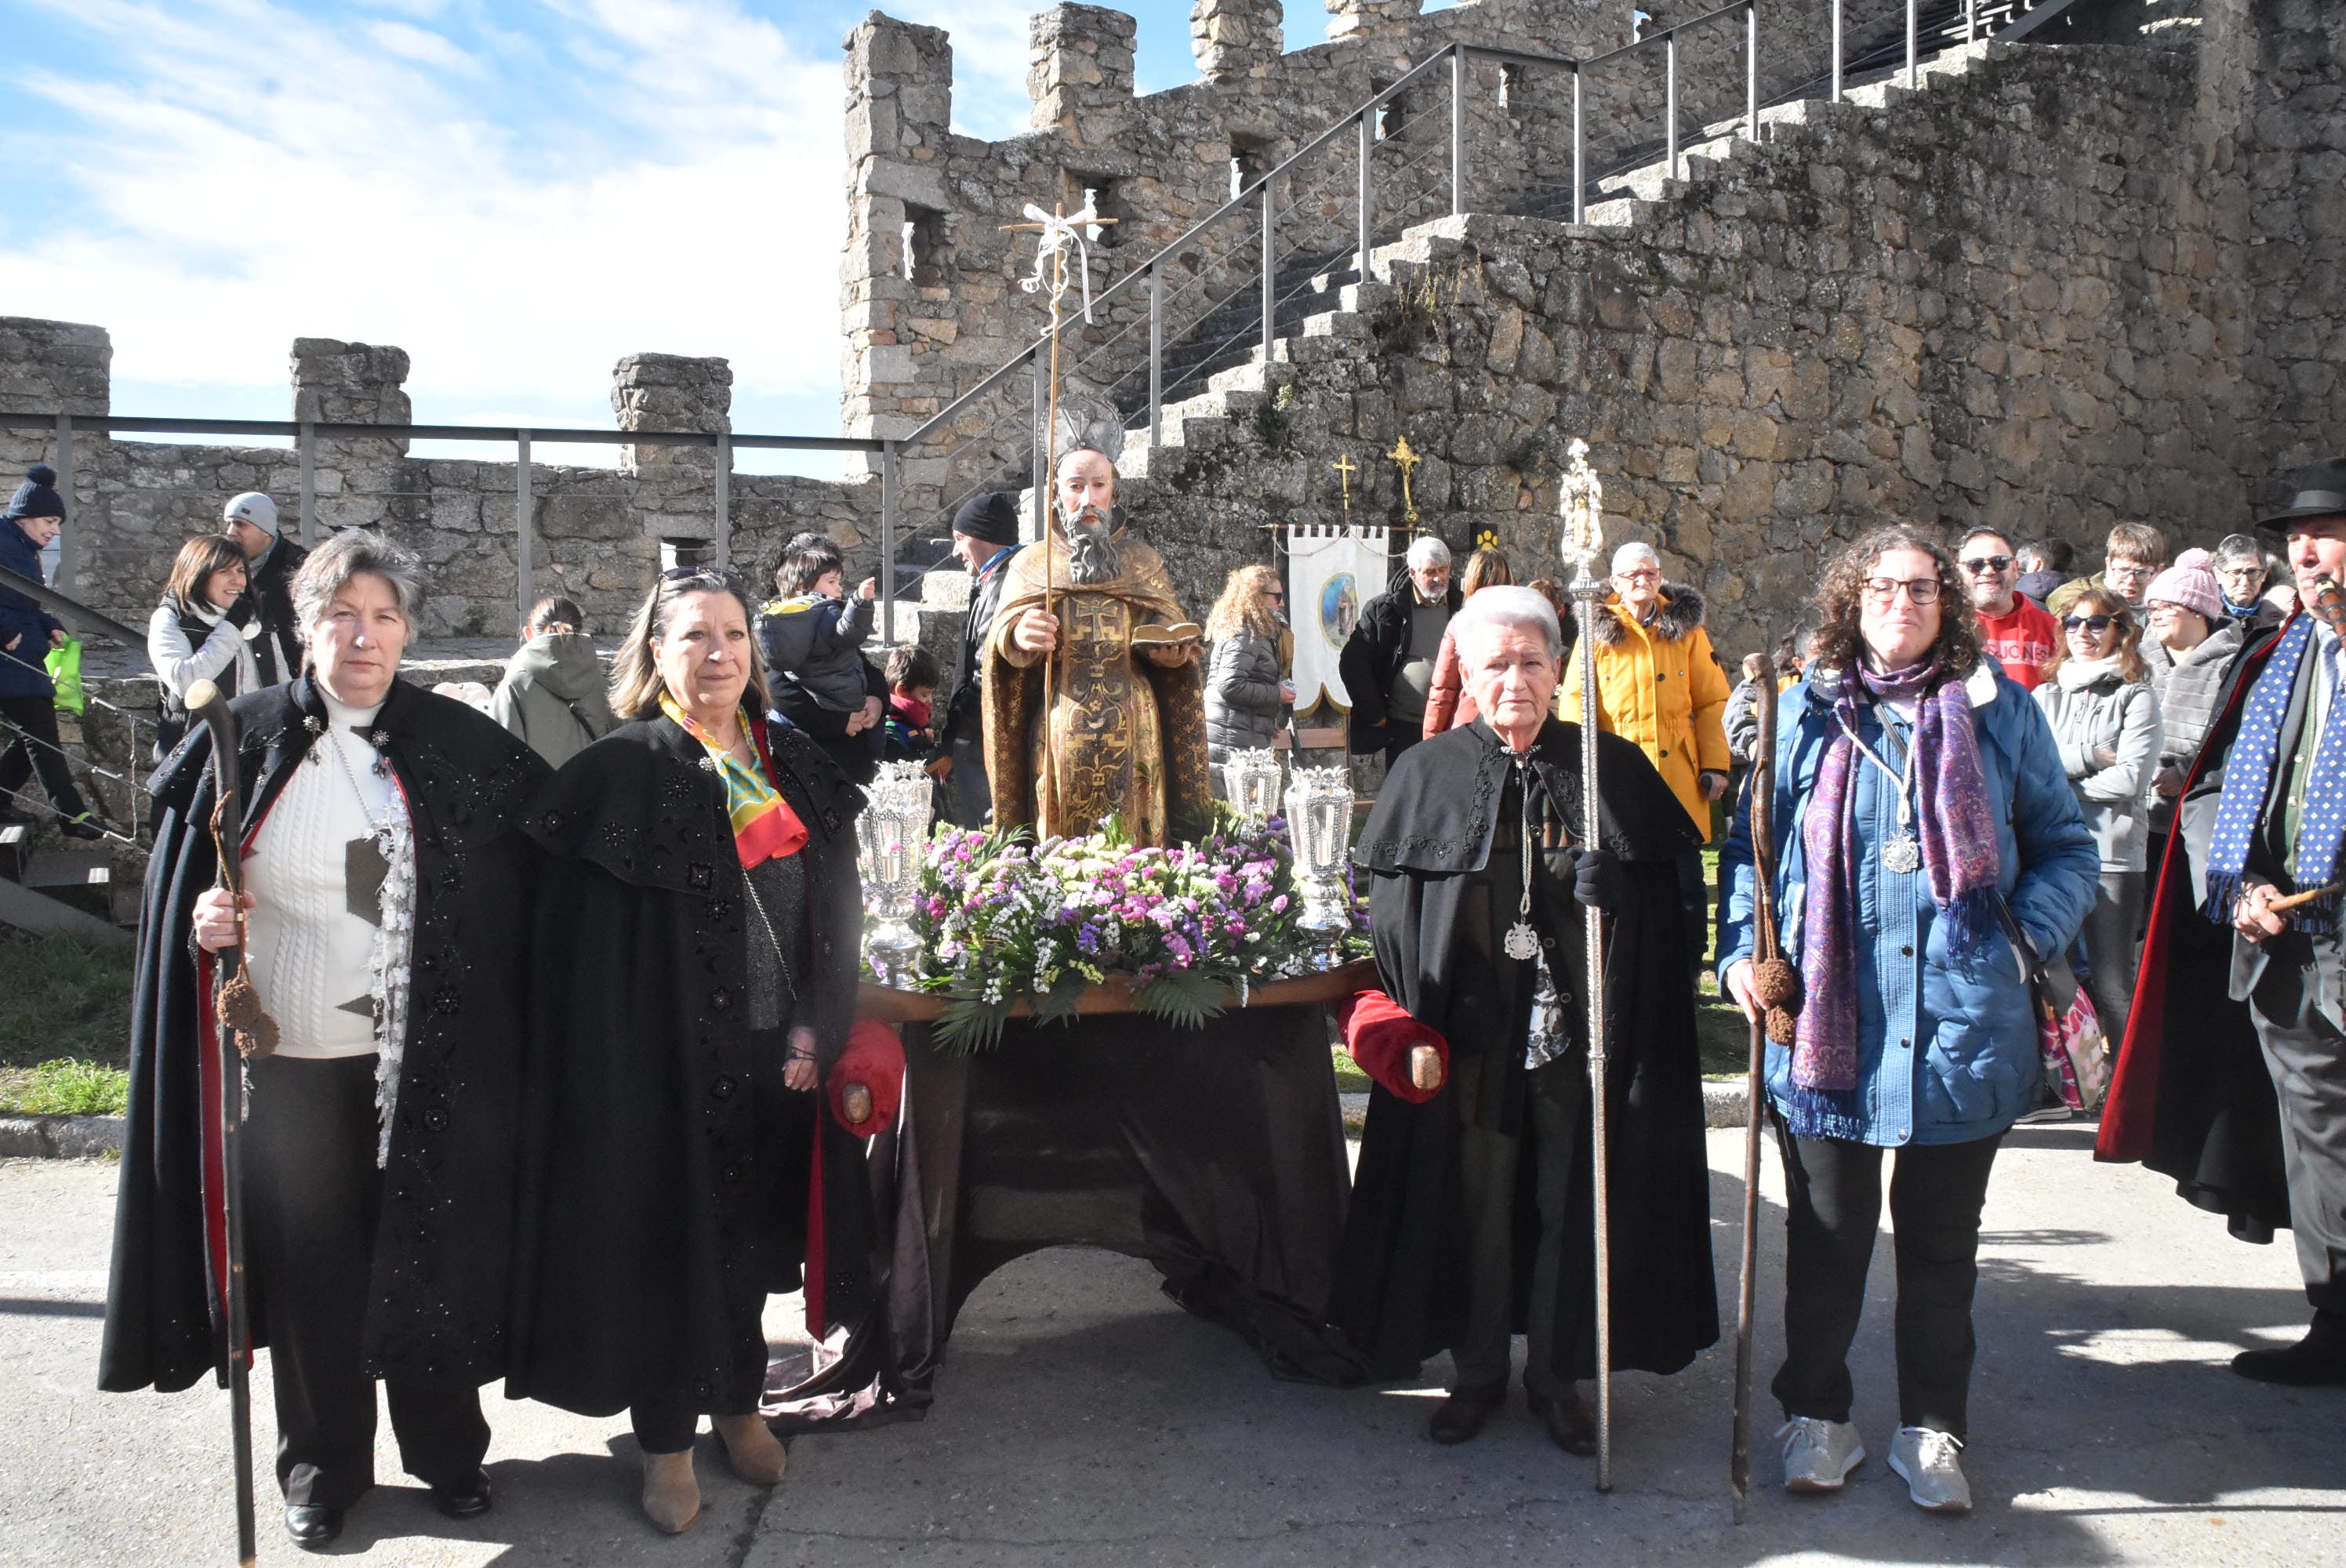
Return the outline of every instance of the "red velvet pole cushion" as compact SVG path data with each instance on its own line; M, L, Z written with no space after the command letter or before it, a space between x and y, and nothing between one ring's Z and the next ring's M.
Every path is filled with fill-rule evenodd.
M1439 1033L1412 1017L1395 1000L1381 990L1360 992L1339 1004L1337 1016L1347 1051L1364 1074L1387 1091L1411 1103L1426 1103L1441 1089L1421 1090L1412 1081L1409 1058L1413 1048L1422 1044L1433 1045L1440 1060L1443 1084L1449 1077L1449 1045Z
M826 1074L826 1090L832 1115L841 1126L860 1136L872 1137L891 1125L901 1105L906 1059L900 1036L891 1025L875 1019L863 1019L852 1026L842 1054ZM859 1082L872 1093L872 1115L860 1125L848 1120L842 1101L847 1086Z

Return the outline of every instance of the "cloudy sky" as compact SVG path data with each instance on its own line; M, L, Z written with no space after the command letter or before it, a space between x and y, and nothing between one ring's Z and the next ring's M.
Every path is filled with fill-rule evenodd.
M287 349L298 334L393 343L408 349L419 422L607 425L609 367L629 351L725 355L734 366L736 430L836 434L838 251L843 232L841 41L867 0L0 0L0 36L9 40L11 106L0 121L0 314L97 322L113 334L116 412L288 418ZM956 50L955 128L994 138L1025 127L1026 0L890 0L890 14L951 27ZM1193 79L1185 0L1137 0L1142 92ZM1290 48L1325 36L1321 0L1287 0ZM743 466L826 467L781 453L743 453ZM546 455L591 462L590 448Z

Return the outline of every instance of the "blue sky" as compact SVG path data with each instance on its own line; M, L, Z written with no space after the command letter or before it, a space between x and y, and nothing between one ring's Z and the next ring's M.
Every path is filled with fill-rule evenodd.
M736 430L836 434L838 249L843 233L841 39L871 6L830 0L0 0L0 37L8 38L13 102L0 135L0 313L97 322L113 333L116 412L288 418L287 348L298 334L398 343L413 357L409 389L419 422L608 425L608 370L631 351L724 355L733 362ZM1027 12L1024 0L898 0L884 9L954 33L956 128L992 138L1025 128ZM1186 0L1135 5L1142 92L1193 80ZM1321 0L1287 0L1289 48L1325 36ZM743 467L836 472L830 460L743 453ZM609 461L608 448L546 453L548 460Z

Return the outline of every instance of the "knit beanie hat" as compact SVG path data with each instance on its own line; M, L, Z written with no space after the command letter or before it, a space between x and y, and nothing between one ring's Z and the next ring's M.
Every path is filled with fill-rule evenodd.
M2198 613L2214 625L2221 625L2226 616L2221 592L2212 571L2213 558L2207 550L2195 548L2183 552L2168 568L2155 576L2146 592L2145 603L2151 604L2164 601Z
M244 521L273 536L278 535L280 529L278 510L272 499L263 493L249 492L233 496L224 508L223 522L228 524Z
M1011 493L981 493L971 496L958 510L952 524L952 530L999 547L1019 544L1018 498Z
M56 470L45 463L36 463L27 470L26 482L15 488L5 514L6 519L32 517L66 517L66 510L64 501L54 487L57 478Z

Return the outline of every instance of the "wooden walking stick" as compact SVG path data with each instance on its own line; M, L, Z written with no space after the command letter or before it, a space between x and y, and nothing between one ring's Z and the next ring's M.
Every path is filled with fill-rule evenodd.
M1736 1522L1743 1521L1749 1470L1749 1427L1758 1251L1764 1061L1767 1040L1772 1035L1790 1044L1790 1014L1783 1011L1791 995L1790 966L1780 956L1775 922L1772 877L1775 863L1771 814L1778 700L1772 667L1762 675L1767 684L1759 700L1759 728L1749 781L1749 830L1752 846L1755 951L1750 988L1761 1001L1761 1016L1751 1022L1746 1079L1747 1108L1741 1242L1729 1483Z
M277 1044L277 1025L262 1009L245 966L244 890L238 849L241 825L240 763L236 721L213 681L192 684L184 697L186 709L204 723L211 736L215 801L209 825L218 854L219 880L236 905L237 942L216 954L220 982L214 1003L219 1099L210 1111L219 1117L227 1271L223 1284L226 1356L224 1377L230 1397L240 1564L250 1568L257 1556L250 1373L250 1342L241 1168L242 1125L245 1118L244 1058L269 1054Z
M1611 1491L1611 1423L1608 1079L1603 911L1591 907L1582 911L1586 937L1585 988L1588 1035L1598 1444L1596 1486L1600 1492ZM1580 729L1584 847L1602 846L1597 759L1600 713L1592 628L1603 612L1603 583L1591 573L1603 545L1601 483L1588 464L1586 441L1573 439L1559 502L1564 522L1560 555L1577 570L1569 590L1580 619L1576 652L1581 683Z

